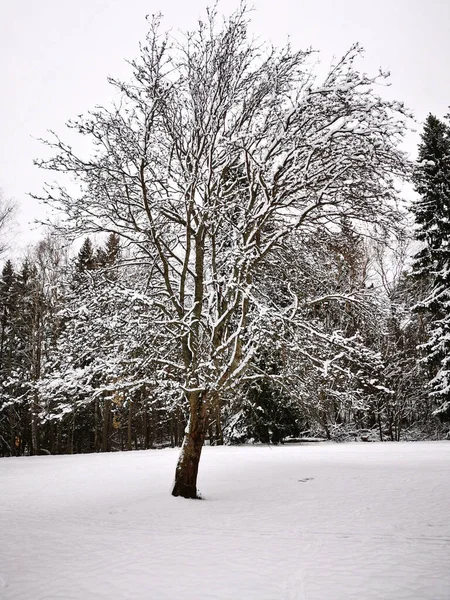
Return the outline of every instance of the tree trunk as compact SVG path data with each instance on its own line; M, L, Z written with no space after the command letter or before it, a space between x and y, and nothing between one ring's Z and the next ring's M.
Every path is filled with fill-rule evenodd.
M144 449L148 449L149 447L149 435L148 414L148 410L147 403L146 400L144 405L143 422L144 444Z
M169 426L170 442L170 447L173 448L175 447L174 428L174 419L173 414L170 418Z
M103 415L103 420L102 443L102 452L108 452L108 442L110 427L110 416L111 400L106 398L104 402Z
M149 448L153 448L154 447L155 437L155 422L154 407L152 406L151 410L149 426Z
M381 416L379 411L378 410L377 417L378 425L379 429L379 433L380 441L384 442L383 435L381 419Z
M8 411L10 431L10 440L9 444L10 450L10 455L15 456L19 454L16 442L15 423L15 419L14 410L12 406L10 406Z
M58 454L62 454L62 426L61 421L58 421L57 426L56 446L57 450L56 453Z
M174 444L177 448L179 445L179 410L178 408L174 417Z
M215 440L216 445L223 445L224 442L223 437L223 433L221 421L221 407L220 398L217 399L216 410L216 442Z
M199 497L197 491L197 479L198 469L201 453L207 430L207 422L206 405L200 392L194 392L189 395L190 411L190 416L179 459L176 467L175 480L172 495L181 497L194 499Z
M98 401L97 398L94 402L94 452L98 452L99 450L99 441L98 422L98 412L99 408L98 405Z
M127 433L127 450L130 451L132 450L132 425L133 409L133 405L131 401L129 403L128 412Z
M38 416L38 406L36 396L38 395L34 392L33 400L31 404L31 424L32 446L32 455L39 455L40 451L39 437Z
M70 424L69 425L68 436L68 440L67 453L69 454L73 454L74 442L75 420L75 413L73 413L72 416L72 420Z

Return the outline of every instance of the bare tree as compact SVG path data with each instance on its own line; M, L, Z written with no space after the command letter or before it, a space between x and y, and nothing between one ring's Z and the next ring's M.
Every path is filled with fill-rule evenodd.
M161 33L159 19L152 20L146 44L142 46L140 59L134 62L132 83L110 81L120 93L120 103L110 109L100 108L68 125L94 142L95 150L90 159L80 156L57 136L46 143L57 152L52 160L37 162L51 171L69 173L81 186L78 196L59 186L47 187L44 201L65 211L65 227L75 235L99 231L117 233L135 247L136 254L151 265L155 321L158 331L149 362L159 366L159 375L179 382L180 400L188 406L189 422L176 472L173 495L197 498L196 482L200 455L207 429L222 398L240 382L263 376L255 361L268 313L294 318L296 302L282 308L259 292L255 275L265 259L294 230L312 231L317 227L331 227L343 217L387 227L395 216L395 178L404 176L407 168L397 143L404 129L405 110L400 103L383 101L372 89L386 78L384 74L371 78L354 70L353 63L362 51L357 44L335 63L321 83L314 78L309 65L312 52L262 47L248 40L248 13L244 7L220 24L216 11L208 11L207 19L179 41Z
M16 209L15 204L11 201L5 199L1 189L0 190L0 257L4 254L9 247L10 241L8 232L13 220Z

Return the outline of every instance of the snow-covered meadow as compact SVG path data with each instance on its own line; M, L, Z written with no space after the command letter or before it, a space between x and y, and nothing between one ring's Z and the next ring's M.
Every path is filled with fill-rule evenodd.
M0 459L0 600L133 600L196 599L315 600L442 600L450 598L450 442L354 444L323 444L274 447L204 447L198 484L205 500L194 501L169 496L178 450L174 449L105 454Z

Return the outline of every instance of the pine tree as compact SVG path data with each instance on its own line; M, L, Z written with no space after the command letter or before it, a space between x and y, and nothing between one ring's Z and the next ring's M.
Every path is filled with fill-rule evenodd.
M117 279L117 268L121 250L120 239L118 235L112 232L108 237L104 247L97 248L95 259L97 267L104 270L104 276L110 281Z
M11 383L11 374L13 367L13 355L14 341L13 322L16 310L16 300L15 288L16 276L12 263L8 260L3 267L2 274L0 281L0 455L10 455L14 454L15 448L15 413L11 401L12 394Z
M83 272L93 270L96 266L95 253L93 245L89 237L87 237L84 242L78 254L76 262L76 267L78 272Z
M100 267L109 267L115 264L119 257L120 251L120 239L118 235L112 232L108 237L104 248L99 248L97 252L97 261Z
M416 239L423 243L423 248L414 256L413 276L420 280L426 289L423 300L417 304L416 310L424 313L429 320L429 338L422 346L423 360L428 369L430 397L438 401L438 405L435 412L442 417L450 416L450 221L450 129L448 125L430 114L426 121L419 150L418 165L414 176L415 188L420 197L413 207L416 225Z

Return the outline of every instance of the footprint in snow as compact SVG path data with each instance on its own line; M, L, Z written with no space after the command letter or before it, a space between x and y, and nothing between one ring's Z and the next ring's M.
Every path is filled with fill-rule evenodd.
M305 477L307 478L299 479L298 482L305 482L313 480L315 478L309 477Z

